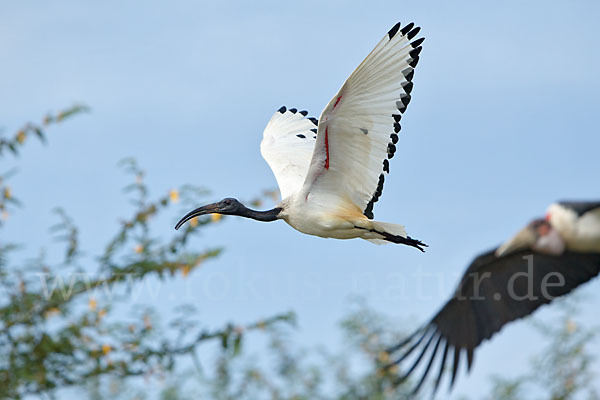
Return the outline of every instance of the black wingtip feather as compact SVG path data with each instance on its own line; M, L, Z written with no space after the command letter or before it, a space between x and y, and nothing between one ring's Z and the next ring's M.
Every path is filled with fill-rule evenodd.
M390 40L395 36L399 29L401 24L398 22L392 27L388 33L389 38Z
M294 114L298 111L297 110L296 108L292 108L288 110L290 111L290 112Z
M282 106L279 110L278 108L278 112L282 113L282 114L286 112L287 110L288 109L284 106Z
M421 47L417 47L408 53L411 58L416 58L421 52L423 48Z
M425 38L420 38L416 40L412 42L411 41L411 46L414 48L418 47L420 45L424 42Z
M445 346L438 374L434 387L432 394L432 398L434 397L439 387L445 368L446 361L449 349L449 342L446 340Z
M411 22L403 28L402 27L401 33L403 36L405 35L413 29L415 23Z
M404 106L408 106L411 100L411 96L410 94L406 94L406 95L401 97L400 99L404 105Z
M460 348L455 346L454 359L451 379L449 387L449 392L451 391L454 385L457 373L459 367L460 357Z
M301 113L300 114L306 117L308 115L308 111L304 110L299 112Z
M410 82L410 80L411 82L414 76L414 70L411 70L410 72L405 75L404 75L406 80Z
M407 372L405 373L401 379L403 381L407 379L417 367L420 363L435 337L437 332L435 331L434 330L424 346L419 355Z
M429 325L425 325L416 330L409 336L403 340L399 343L387 349L386 350L387 353L393 353L397 351L412 342L414 338L421 334L425 332L426 333L430 327ZM392 365L396 364L400 361L396 362L393 362ZM417 342L419 343L423 338L422 336L421 339Z
M408 65L409 65L413 68L415 68L417 66L419 59L418 55L417 57L416 57L409 62Z
M473 363L474 357L474 350L472 349L467 349L467 372L470 372Z
M402 113L404 113L405 112L407 107L406 107L402 101L396 101L396 106L398 110Z
M433 364L435 360L437 355L438 349L442 340L442 335L439 335L438 339L435 345L433 350L429 361L424 371L420 380L413 390L412 394L415 395L419 391L426 379Z
M420 31L422 29L419 27L417 27L409 32L408 31L407 38L410 40L416 36Z
M412 92L414 84L412 83L414 82L407 81L402 85L402 89L403 89L405 93L409 94Z
M367 206L364 211L363 214L364 215L369 219L374 219L373 208L374 203L371 201Z
M409 343L413 339L416 334L420 334L421 335L417 341L406 351L396 360L390 363L389 365L397 365L404 361L408 357L415 351L431 331L428 326L426 329L417 331L403 342L388 351L389 354L395 351Z
M394 158L393 157L396 150L396 146L392 143L389 143L388 146L387 150L388 152L388 159Z

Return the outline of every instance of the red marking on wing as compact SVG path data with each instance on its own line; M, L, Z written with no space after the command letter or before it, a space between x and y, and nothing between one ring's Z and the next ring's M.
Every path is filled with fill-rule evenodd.
M546 221L550 221L551 215L551 214L549 211L547 214L546 212L545 219Z
M341 94L337 99L335 103L333 108L335 108L338 104L340 101L342 97Z
M329 153L328 134L328 127L326 127L325 136L325 142L326 156L325 165L325 169L329 169ZM339 99L338 100L339 102Z

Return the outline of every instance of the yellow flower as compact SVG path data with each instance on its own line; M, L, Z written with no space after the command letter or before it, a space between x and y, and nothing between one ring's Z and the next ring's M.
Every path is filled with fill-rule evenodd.
M101 318L105 316L106 314L106 310L104 309L100 309L98 312L98 317Z
M5 199L9 199L13 196L12 195L10 187L6 186L4 190L4 197Z
M60 311L58 308L54 307L50 308L51 309L46 310L44 314L45 318L49 318L55 315L60 313Z
M136 253L141 253L144 249L145 248L141 245L139 244L134 247L135 254Z
M150 316L146 314L145 316L144 314L143 320L145 328L149 330L150 329L152 329L152 324Z
M184 265L181 269L182 276L184 277L184 278L188 276L191 270L191 267L188 265Z
M574 321L570 320L568 320L566 325L566 329L567 333L572 334L577 330L577 325Z
M565 385L565 389L570 390L572 389L574 385L574 381L573 377L568 377L565 382L564 387Z
M385 352L386 351L382 351L378 353L378 358L380 362L385 363L389 361L389 353Z
M108 344L103 344L102 347L102 353L105 355L109 353L112 349L110 345Z
M88 306L89 304L89 308L91 311L95 311L97 307L97 302L94 298L90 298L89 301Z
M169 195L170 201L174 203L178 202L179 198L179 193L176 189L172 189L171 191L170 189Z
M190 221L191 228L192 227L194 227L198 226L198 219L197 217L193 217Z
M372 334L369 338L370 341L374 343L378 343L379 341L379 336L376 334Z
M211 214L211 221L215 223L221 220L222 216L221 214Z
M21 144L24 143L24 142L26 138L26 133L22 130L17 133L16 138L17 142Z

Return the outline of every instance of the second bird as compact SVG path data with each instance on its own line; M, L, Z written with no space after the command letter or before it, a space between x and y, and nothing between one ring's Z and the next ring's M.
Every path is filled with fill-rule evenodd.
M600 273L600 201L565 201L551 204L545 217L534 219L513 237L497 248L478 255L467 268L453 296L430 321L404 341L388 351L400 353L391 365L401 363L413 354L416 358L399 382L413 374L422 361L424 370L415 388L415 393L423 385L437 357L441 357L434 386L434 394L438 387L445 371L451 371L450 388L454 385L461 358L466 358L468 370L472 366L476 348L484 341L489 339L510 322L528 316L541 306L567 294ZM445 365L450 358L454 359L450 365Z

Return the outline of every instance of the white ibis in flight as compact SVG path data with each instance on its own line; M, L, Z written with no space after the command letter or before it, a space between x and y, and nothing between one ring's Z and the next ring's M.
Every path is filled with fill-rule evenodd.
M418 391L426 379L436 358L440 354L439 368L433 389L435 395L445 370L448 353L453 356L451 371L450 389L454 384L462 353L466 353L467 369L471 368L475 349L485 340L489 339L507 323L533 313L538 307L566 294L600 273L600 201L588 202L559 202L550 206L545 218L535 219L511 239L498 248L478 255L467 268L453 296L430 321L404 341L388 351L400 353L390 365L402 363L412 354L417 358L398 382L404 381L414 371L424 358L428 358L421 377L413 391ZM424 357L426 352L433 347L430 356Z
M240 216L261 221L273 221L281 219L300 232L321 237L342 239L361 238L378 244L389 242L412 246L422 251L425 244L408 236L403 226L373 220L373 205L381 196L384 182L390 168L389 162L396 150L401 119L411 99L412 81L424 38L414 39L421 29L412 23L403 27L397 23L350 76L322 112L320 118L307 117L308 112L282 106L272 117L264 131L260 148L262 155L272 169L280 189L282 201L273 209L266 211L251 210L235 199L230 198L195 209L183 217L176 226L176 230L193 217L211 213Z

